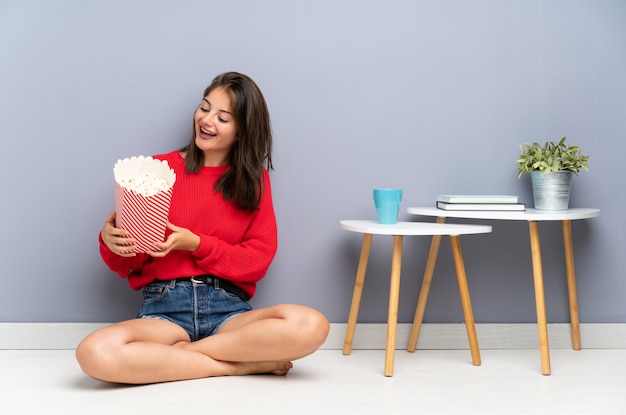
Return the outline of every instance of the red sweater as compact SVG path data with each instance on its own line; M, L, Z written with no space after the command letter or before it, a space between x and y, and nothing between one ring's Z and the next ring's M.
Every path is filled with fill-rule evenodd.
M213 167L203 167L198 174L187 174L184 161L178 150L167 154L153 156L154 158L168 161L176 176L169 214L169 221L176 226L186 228L200 236L201 241L197 251L173 251L161 259L138 253L135 257L126 258L113 253L100 239L100 253L107 266L123 278L127 278L131 288L138 290L154 280L165 280L206 274L210 274L229 280L242 288L252 297L256 290L256 282L264 277L275 255L277 247L277 229L271 194L270 182L268 172L264 171L265 190L258 210L252 212L239 209L232 203L224 200L221 194L214 191L214 183L229 166ZM166 238L172 232L167 229Z

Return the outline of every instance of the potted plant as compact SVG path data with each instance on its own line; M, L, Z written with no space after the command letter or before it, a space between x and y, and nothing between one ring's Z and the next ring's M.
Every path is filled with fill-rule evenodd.
M547 142L541 145L535 141L532 145L524 144L520 146L521 151L518 161L518 179L525 173L530 173L534 200L535 208L545 210L563 210L568 208L572 174L576 174L582 169L589 170L588 163L589 156L581 154L578 146L565 145L566 137L564 137L558 142Z

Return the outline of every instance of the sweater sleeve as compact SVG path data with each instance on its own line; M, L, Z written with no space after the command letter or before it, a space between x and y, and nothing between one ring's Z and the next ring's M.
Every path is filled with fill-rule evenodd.
M138 254L133 257L122 257L112 252L104 243L99 232L98 240L99 238L100 254L106 265L114 272L123 278L127 278L132 272L137 272L142 269L144 264L148 261L149 257L147 254Z
M238 244L230 244L214 236L206 235L200 235L201 239L200 246L193 254L196 259L196 264L210 274L216 275L234 282L253 283L264 277L276 253L277 247L277 228L275 215L273 207L269 177L265 171L265 188L259 209L255 212L248 228Z

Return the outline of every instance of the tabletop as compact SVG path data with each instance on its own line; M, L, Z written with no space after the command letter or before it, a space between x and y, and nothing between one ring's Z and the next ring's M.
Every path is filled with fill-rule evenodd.
M551 211L530 208L523 211L451 211L435 208L437 207L409 207L406 211L410 214L429 216L456 218L477 219L512 220L537 221L554 221L586 219L595 217L600 214L600 209L590 208L573 208L565 210Z
M395 224L380 224L374 220L342 220L340 223L343 229L350 231L364 233L386 235L401 235L405 236L412 235L446 235L455 236L467 234L473 234L488 233L492 231L492 227L487 225L442 224L427 222L398 222Z

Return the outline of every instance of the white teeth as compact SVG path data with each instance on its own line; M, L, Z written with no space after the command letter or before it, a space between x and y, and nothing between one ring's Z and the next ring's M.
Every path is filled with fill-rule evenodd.
M215 135L215 134L211 132L206 130L201 127L201 132L205 134L214 135Z

